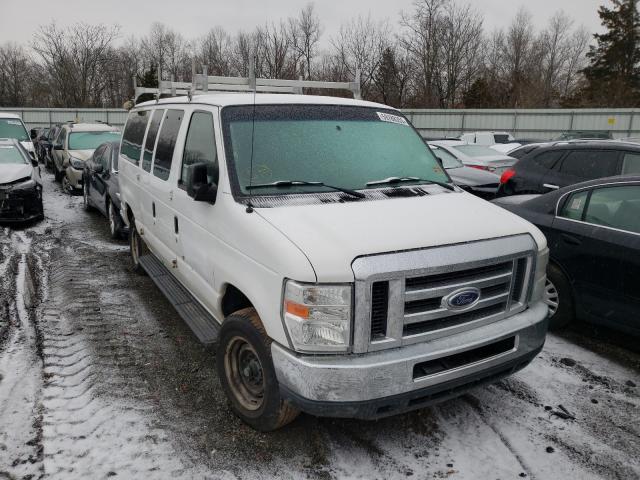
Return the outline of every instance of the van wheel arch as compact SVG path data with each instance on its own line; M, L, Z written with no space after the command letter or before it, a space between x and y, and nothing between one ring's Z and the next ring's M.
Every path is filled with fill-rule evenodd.
M225 291L221 303L221 309L225 318L235 312L247 308L256 308L253 304L243 292L232 284L226 284Z

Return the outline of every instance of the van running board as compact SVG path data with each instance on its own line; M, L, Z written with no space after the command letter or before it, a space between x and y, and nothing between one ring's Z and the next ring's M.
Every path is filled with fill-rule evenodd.
M170 302L178 313L187 324L202 343L212 343L216 341L218 337L220 327L218 323L193 296L171 273L160 261L155 255L150 254L139 257L139 262L152 280Z

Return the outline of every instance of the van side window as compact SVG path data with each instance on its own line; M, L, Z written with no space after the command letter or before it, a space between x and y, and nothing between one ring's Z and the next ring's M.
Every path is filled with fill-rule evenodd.
M181 173L179 183L180 188L185 188L182 183L186 180L188 167L196 163L207 163L208 179L209 183L217 183L218 180L217 175L218 170L217 165L217 156L213 117L211 113L207 112L194 112L191 118L190 122L183 154Z
M163 109L158 109L153 112L148 131L143 154L142 167L145 171L150 172L153 156L153 152L155 145L157 135L162 118L165 110Z
M142 110L131 112L129 115L123 135L120 153L128 160L136 165L138 165L142 148L142 144L149 116L149 111Z
M153 174L157 177L163 180L167 180L169 176L178 133L184 116L184 111L180 110L167 110L158 141L153 168Z

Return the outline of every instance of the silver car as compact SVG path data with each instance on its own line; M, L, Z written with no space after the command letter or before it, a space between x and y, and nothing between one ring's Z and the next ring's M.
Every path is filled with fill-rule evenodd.
M466 166L482 170L485 170L495 174L500 175L506 170L515 164L516 159L506 155L497 152L489 147L475 144L469 144L462 141L450 140L437 141L429 142L429 145L434 145L446 151L460 161Z

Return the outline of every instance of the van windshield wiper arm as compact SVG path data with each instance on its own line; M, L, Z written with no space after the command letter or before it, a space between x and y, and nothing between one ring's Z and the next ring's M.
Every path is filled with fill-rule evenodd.
M356 198L366 198L363 193L351 189L324 184L324 182L314 181L286 180L281 180L270 183L249 185L245 186L246 190L272 188L285 188L299 186L321 186L345 193Z
M438 185L448 190L455 191L455 187L450 183L440 182L441 181L423 179L418 177L388 177L388 178L379 180L371 181L366 183L367 186L384 185L390 185L399 184L405 182L418 182Z

